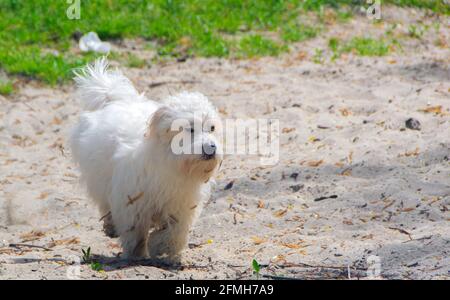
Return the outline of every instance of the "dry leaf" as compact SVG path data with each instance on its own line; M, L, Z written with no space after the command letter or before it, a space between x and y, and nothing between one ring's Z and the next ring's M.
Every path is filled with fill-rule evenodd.
M280 244L288 248L293 249L299 249L303 247L304 246L299 245L301 244L286 243L282 243Z
M299 250L298 253L302 255L307 255L307 254L306 250Z
M420 151L418 147L417 146L415 150L407 151L405 153L397 155L400 157L403 156L409 157L412 156L418 156L420 153Z
M59 118L55 116L52 121L51 123L54 125L60 125L62 122L63 121Z
M392 201L385 205L382 209L383 210L387 209L388 208L394 204L395 202L395 200L392 200Z
M55 240L51 242L46 246L49 248L51 248L60 245L66 245L75 244L79 244L80 241L79 238L75 237L71 237L73 238L69 238L60 240Z
M343 224L350 225L354 225L352 221L347 219L344 219L343 222Z
M277 217L282 217L287 213L288 209L283 209L285 210L279 210L274 213L274 216Z
M415 207L410 207L408 208L404 208L400 211L404 212L408 212L412 211L416 209Z
M228 115L228 113L225 107L221 107L218 109L219 113L220 113L224 115Z
M182 47L190 47L192 43L191 39L189 38L191 37L186 36L179 38L179 42Z
M351 164L353 159L353 151L350 151L350 152L347 158L348 163Z
M344 108L343 108L338 111L340 111L342 116L346 117L350 115L351 115L351 113L348 109Z
M319 160L317 161L309 161L307 164L308 166L313 167L317 167L321 165L324 161L323 160Z
M352 175L352 171L351 168L348 168L343 171L341 173L342 176L350 176Z
M370 239L373 239L373 234L367 234L369 235L365 235L360 238L364 240Z
M266 242L267 240L263 238L261 238L254 236L256 237L252 237L252 239L255 245L259 245Z
M442 114L442 105L437 105L439 106L434 106L425 108L423 109L419 109L420 112L428 113L441 114Z
M278 255L277 255L273 257L272 256L271 262L278 262L282 261L285 262L286 260L285 256L280 254Z
M301 51L296 55L295 59L299 60L303 60L307 57L307 53L305 51Z
M335 166L338 167L343 167L344 165L344 163L340 162L335 163Z
M41 193L38 198L38 199L42 200L48 197L49 194L46 192L41 192Z
M79 177L75 174L73 173L64 173L64 176L68 177L77 178Z
M108 245L109 248L116 249L121 249L121 247L118 243L110 242Z
M259 200L258 205L257 207L260 208L264 208L265 206L264 202L261 200Z
M295 129L295 128L283 128L282 131L282 133L289 133L296 130Z
M20 235L20 237L22 240L22 242L27 242L36 240L41 238L45 236L45 233L41 231L34 231L33 229L33 231Z

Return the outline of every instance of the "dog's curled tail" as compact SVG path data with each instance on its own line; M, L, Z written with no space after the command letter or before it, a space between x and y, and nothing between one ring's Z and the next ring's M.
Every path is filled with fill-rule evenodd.
M77 93L80 98L83 109L89 111L100 109L106 105L106 103L116 101L138 101L142 99L142 95L138 93L130 81L118 70L112 71L108 69L108 62L105 56L98 59L93 63L81 69L74 71L77 89Z

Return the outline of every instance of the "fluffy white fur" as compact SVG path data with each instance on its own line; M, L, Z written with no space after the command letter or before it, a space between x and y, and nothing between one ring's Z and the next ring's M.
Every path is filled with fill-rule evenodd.
M200 211L204 200L209 196L209 180L217 170L222 158L219 150L215 155L193 154L175 155L172 150L171 141L176 134L190 134L190 128L172 131L171 126L173 121L180 118L200 122L204 124L218 122L216 110L204 95L197 93L183 93L160 102L150 101L136 91L132 84L120 71L109 71L106 59L100 59L93 64L76 73L76 82L83 109L78 122L71 135L71 146L73 157L78 164L89 195L97 205L103 218L106 233L112 237L115 233L120 237L125 257L131 258L168 256L172 258L177 256L187 243L188 233L193 221ZM204 128L194 132L192 142L220 146L211 128Z

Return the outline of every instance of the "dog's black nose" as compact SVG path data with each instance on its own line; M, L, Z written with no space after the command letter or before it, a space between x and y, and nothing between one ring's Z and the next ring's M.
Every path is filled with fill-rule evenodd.
M203 144L202 151L202 157L205 159L211 159L215 156L216 152L216 146L214 142L209 142L211 143L207 143Z

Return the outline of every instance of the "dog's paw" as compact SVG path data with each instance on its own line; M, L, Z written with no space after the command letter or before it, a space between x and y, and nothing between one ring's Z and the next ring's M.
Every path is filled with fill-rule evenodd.
M106 236L110 237L111 238L117 238L119 236L116 231L114 226L115 225L111 223L113 222L109 222L105 220L103 224L103 230Z

